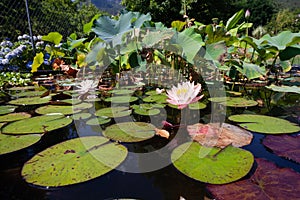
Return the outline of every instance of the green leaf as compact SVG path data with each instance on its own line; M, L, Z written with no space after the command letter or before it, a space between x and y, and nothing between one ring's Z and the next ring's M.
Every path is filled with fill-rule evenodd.
M67 118L63 115L59 114L51 114L53 115L48 115L38 116L21 120L10 123L6 126L2 128L2 133L5 134L13 134L17 135L28 134L39 134L44 133L64 127L70 124L71 124L72 120L73 119Z
M261 67L255 64L244 62L243 63L242 68L238 66L236 66L237 70L247 77L250 80L261 77L261 76L266 74L266 71L264 67Z
M272 37L268 34L263 36L263 37L259 40L263 42L260 44L265 44L269 46L269 48L275 47L278 50L283 50L287 47L298 43L300 38L300 33L293 33L290 31L284 31L280 33L279 34Z
M206 45L206 49L204 58L208 59L209 60L218 61L222 55L226 52L226 46L224 42L217 42L219 43L208 44Z
M252 167L254 160L254 158L251 152L235 147L229 146L223 149L202 146L198 143L194 142L188 142L183 144L178 147L172 152L171 157L172 162L177 169L184 174L196 180L207 183L216 184L224 184L232 182L240 179L247 175Z
M165 94L157 94L153 95L143 98L143 101L149 103L154 103L154 102L159 104L162 103L167 103L167 95Z
M123 106L125 107L120 106L122 107L112 107L100 109L95 112L95 115L101 117L103 116L112 118L128 116L131 114L131 110L128 109L130 108Z
M233 115L229 117L229 120L233 121L238 123L241 127L251 131L256 132L268 134L281 134L292 133L300 131L300 127L295 124L289 122L289 121L282 119L268 116L260 115L253 115L243 114L241 115Z
M256 101L247 99L240 97L215 97L213 98L209 98L210 101L222 104L223 105L231 107L247 107L256 106L258 103Z
M72 105L74 106L69 105L63 106L65 105L49 105L41 107L40 107L34 111L37 112L35 113L42 114L60 113L64 115L69 115L73 114L78 113L82 110L87 109L92 107L92 104L88 103L79 103L81 104Z
M106 116L102 116L94 118L93 118L87 121L86 124L89 125L103 125L111 122L111 118L105 117Z
M47 96L42 98L38 97L32 97L20 98L13 100L12 100L8 102L9 104L18 105L36 105L45 104L49 102L50 102L51 98L50 96Z
M95 178L105 174L119 166L125 159L128 151L125 147L116 143L109 142L109 140L105 138L97 136L90 136L88 137L83 137L70 140L61 143L53 146L39 153L25 163L22 169L21 174L25 180L27 182L35 185L47 187L53 187L64 186L84 182Z
M14 111L16 107L17 106L5 105L1 105L0 108L0 115L8 114L9 113L14 112Z
M17 98L22 97L29 97L40 96L46 92L46 90L41 90L43 91L27 91L13 94L12 96L15 97L19 97Z
M105 99L104 101L107 102L115 103L117 104L130 103L138 100L138 98L133 96L113 96L115 97L110 97Z
M171 27L176 29L176 31L180 32L180 30L181 32L186 24L187 23L179 20L175 20L177 21L173 21L171 24Z
M91 20L89 23L84 24L83 28L83 32L86 34L90 32L92 28L94 21L100 17L102 15L100 14L96 14Z
M120 123L114 124L106 128L103 134L106 137L116 141L127 142L137 142L146 140L152 138L155 134L155 126L149 123L139 122L122 122L124 123Z
M201 102L196 102L188 105L189 109L193 110L197 110L206 108L207 107L206 104L205 104Z
M56 45L59 45L63 37L60 33L56 32L51 32L46 36L42 36L42 40L45 41L50 42Z
M243 9L241 10L236 13L230 18L228 20L226 24L226 30L228 31L233 28L236 27L236 26L239 21L244 15L244 11Z
M279 56L280 60L285 61L285 60L289 60L294 57L298 55L300 55L300 45L292 45L294 46L290 46L285 49L279 53Z
M1 134L0 135L0 155L6 154L9 153L20 150L38 142L40 140L41 136L42 135L37 134L16 136Z
M79 113L75 114L71 116L73 120L81 120L90 118L92 115L89 113Z
M267 88L274 91L279 92L295 93L300 94L300 87L294 86L286 86L282 85L282 86L271 85L269 86L264 86Z
M42 65L44 61L44 55L41 51L39 54L38 52L34 58L33 65L32 63L32 68L31 72L36 72L38 67L40 67L41 63Z
M0 122L8 122L17 121L23 119L30 118L31 116L30 114L23 112L19 112L21 113L11 113L4 115L0 116Z

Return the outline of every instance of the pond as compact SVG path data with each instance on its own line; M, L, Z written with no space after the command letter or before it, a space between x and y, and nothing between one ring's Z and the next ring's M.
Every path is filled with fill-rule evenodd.
M0 199L7 199L150 199L207 199L220 198L224 189L218 187L227 184L219 184L229 179L228 183L239 183L246 189L240 192L238 187L234 186L231 194L223 194L225 198L232 195L232 199L237 199L236 193L244 194L259 191L241 181L254 180L266 184L277 179L283 180L277 175L281 173L288 178L281 184L277 183L268 186L272 190L280 188L279 199L296 199L299 194L299 180L300 166L297 159L299 148L299 119L288 115L285 120L277 118L262 118L262 122L258 120L261 109L257 103L241 97L227 97L227 99L200 99L198 103L191 105L184 109L180 109L166 102L167 95L156 90L156 86L150 85L145 85L105 91L97 90L89 91L89 97L80 98L80 89L48 92L32 87L11 89L6 92L11 96L1 105L0 116L2 128L1 146L9 150L1 149L0 186ZM201 141L191 143L190 125L200 123L208 124L211 120L212 111L215 105L219 108L227 108L227 110L220 110L218 114L220 118L225 117L225 122L251 130L253 137L249 144L243 145L239 148L230 146L235 143L231 141L229 146L217 151L216 146L209 149L218 152L212 155L204 155L204 159L212 160L213 164L207 166L211 169L198 168L209 175L210 171L217 173L213 179L206 181L201 181L206 175L200 177L189 172L189 169L182 169L182 164L193 167L190 160L174 159L175 153L182 144L189 144L188 153L194 154L189 148L199 148ZM86 158L80 153L82 144L85 152L91 152L100 162L104 160L112 169L108 170L104 167L92 162L91 158ZM34 141L24 146L10 149L10 145L16 145L18 138L33 135L37 136ZM260 174L253 178L258 167L269 166L265 170L274 172L274 176L264 177ZM279 146L288 145L285 150L288 154L281 155L272 144L273 140L282 141ZM76 154L80 164L87 164L79 171L74 173L67 170L77 169L79 165L75 163L75 157L65 158ZM260 125L252 129L248 115L252 115ZM282 188L294 186L293 194L288 196ZM233 175L223 175L216 169L220 167L224 171L229 170ZM103 158L97 157L101 148L107 157ZM256 158L250 164L248 152ZM89 172L91 177L81 177L78 173L85 174ZM55 153L54 145L64 153ZM9 113L22 113L18 115L9 116L13 119L8 119ZM237 170L241 173L232 181ZM262 132L259 128L266 128L267 134ZM277 127L271 128L277 124L281 124L281 129ZM276 164L277 166L267 163L266 160ZM242 117L247 117L248 121L243 121ZM60 172L55 172L54 164ZM268 189L264 189L269 194L273 195ZM215 157L218 153L224 157ZM245 127L241 122L248 122ZM74 142L78 138L82 142ZM88 146L93 142L95 146ZM291 133L282 135L278 133ZM104 149L109 144L110 148ZM69 180L69 175L74 177ZM16 137L12 139L7 137Z

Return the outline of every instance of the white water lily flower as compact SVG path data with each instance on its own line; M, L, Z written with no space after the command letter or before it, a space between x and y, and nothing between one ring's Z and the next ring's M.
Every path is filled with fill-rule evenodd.
M195 103L196 102L203 97L203 95L199 96L198 95L201 89L201 84L194 85L194 82L190 83L189 81L186 82L180 83L179 82L177 87L175 86L174 86L169 90L167 90L167 95L168 97L167 102L171 104L179 106L178 107L178 109L182 109L186 107L191 103Z
M90 90L94 90L97 86L98 85L98 81L90 80L84 80L82 81L81 81L77 87L78 87L78 90L77 90L80 94L84 94L90 91Z

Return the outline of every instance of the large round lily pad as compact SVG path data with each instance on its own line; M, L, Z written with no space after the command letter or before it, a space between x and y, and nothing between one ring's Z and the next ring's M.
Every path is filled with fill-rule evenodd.
M40 96L46 92L46 90L42 91L27 91L13 94L12 96L15 97L19 97L17 98L22 97L29 97Z
M101 116L103 117L95 117L91 119L86 122L87 125L95 125L93 126L98 125L103 125L109 123L111 120L112 119L107 117Z
M25 180L27 182L35 185L47 187L56 187L69 185L87 181L103 175L119 166L125 159L128 151L125 147L119 144L110 142L108 139L98 136L91 136L87 137L82 137L66 141L53 146L39 153L25 163L22 169L21 174Z
M25 119L31 117L31 115L27 113L23 112L19 112L21 113L11 113L4 115L0 116L0 122L6 122L17 121L23 119Z
M148 116L156 115L160 113L160 110L157 108L162 108L164 107L159 104L142 104L138 105L133 105L132 108L134 109L134 113L135 113L139 115L143 115Z
M13 100L12 100L8 102L9 104L18 105L37 105L44 104L48 103L51 99L51 97L49 96L45 97L42 97L44 98L38 97L30 97L20 98Z
M112 118L122 117L129 116L131 114L131 110L128 109L130 108L123 106L125 107L122 106L118 107L112 107L100 109L95 112L95 115L98 116L104 116Z
M115 89L110 91L107 93L111 93L117 95L130 95L135 92L133 90L123 89Z
M239 148L228 146L223 149L202 146L198 143L194 142L188 142L181 145L174 150L171 155L171 159L175 167L184 174L192 178L203 182L215 184L223 184L232 182L238 180L247 175L253 165L254 159L253 155L248 151ZM202 152L204 152L202 156Z
M26 86L22 87L13 87L6 90L13 91L18 91L27 90L36 89L36 86Z
M51 114L53 115L48 115L38 116L21 120L14 122L13 122L2 128L2 133L5 134L25 134L44 133L57 129L64 127L72 123L72 119L68 118L61 114Z
M85 103L82 103L78 104L71 106L73 105L49 105L41 107L35 110L36 113L41 114L59 113L66 115L68 115L80 112L82 110L87 109L92 107L92 104L83 102Z
M201 102L196 102L188 105L189 109L193 110L197 110L206 108L206 104L205 104Z
M90 118L92 115L90 113L86 113L82 112L84 113L79 113L72 115L72 119L77 120L81 120Z
M251 131L268 134L279 134L292 133L300 131L300 127L286 120L278 118L268 116L260 115L242 114L240 115L233 115L229 117L229 120L236 122L238 122L241 127Z
M7 105L4 105L0 106L0 115L8 114L9 113L14 112L14 111L16 107L16 106Z
M117 103L121 104L130 103L138 100L138 98L133 96L116 96L114 97L110 97L105 99L104 101L106 102Z
M233 183L221 185L208 185L207 188L214 196L217 200L238 199L246 199L267 200L292 199L294 200L299 199L300 189L299 187L300 183L300 174L296 172L289 168L281 168L277 167L274 163L267 161L263 159L256 159L258 166L254 174L250 178L243 180L238 181Z
M159 104L162 103L167 103L167 96L164 94L155 94L157 95L153 95L143 98L144 103L145 102L151 103L155 103L154 102Z
M263 140L263 144L270 149L276 154L279 156L294 160L296 162L300 163L300 135L295 136L283 135L269 135Z
M106 128L103 134L106 137L116 141L127 142L137 142L141 141L146 140L153 137L155 134L155 126L149 123L139 122L122 122L124 123L120 123L114 124Z
M28 135L16 136L10 135L0 134L0 155L10 153L25 148L34 144L40 140L41 136L40 134L34 134Z
M216 97L212 98L209 98L210 101L222 104L223 105L230 107L247 107L256 106L258 103L256 101L247 99L240 97Z

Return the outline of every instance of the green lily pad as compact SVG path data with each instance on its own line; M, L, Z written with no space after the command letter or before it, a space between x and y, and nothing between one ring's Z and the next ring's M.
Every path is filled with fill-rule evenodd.
M72 114L72 119L75 120L80 120L87 119L91 117L91 114L89 113L78 113L73 115Z
M6 90L12 91L16 91L29 90L34 89L37 87L35 86L26 86L22 87L13 87Z
M83 100L86 102L91 102L94 103L92 102L102 101L102 99L100 98L90 98Z
M230 107L247 107L256 106L258 103L256 101L247 99L240 97L216 97L212 98L209 98L210 101L222 104L223 105Z
M27 91L18 93L11 95L14 97L19 97L17 98L22 97L29 97L40 96L46 92L46 90L42 91Z
M67 104L74 105L78 104L82 102L80 99L63 99L65 100L61 100L59 101Z
M4 105L0 106L0 115L8 114L9 113L14 112L15 108L18 108L15 106L7 105Z
M205 104L201 102L196 102L188 105L189 109L193 110L197 110L206 108L206 104Z
M0 134L0 155L10 153L15 151L20 150L27 147L32 145L36 143L40 140L41 136L40 134L36 134L26 135L16 136L10 135Z
M41 107L35 110L36 113L41 114L59 113L66 115L70 115L73 114L78 113L82 110L87 109L92 107L92 104L86 103L80 103L82 104L78 104L71 106L73 105L49 105Z
M251 152L235 147L229 146L223 149L202 146L196 142L188 142L181 145L174 150L171 155L171 159L175 167L184 174L196 180L203 182L215 184L223 184L232 182L238 180L247 175L252 167L254 160L254 158ZM204 152L202 156L201 152Z
M38 97L30 97L20 98L13 100L12 100L7 103L14 105L36 105L45 104L50 102L51 98L50 96L47 96L42 98Z
M170 104L171 103L167 104L170 108L178 109L179 111L178 105Z
M156 90L149 90L151 91L147 91L145 94L149 96L156 95L158 95Z
M233 96L233 97L237 96L241 96L243 94L241 92L231 91L226 91L226 94L230 95L228 96Z
M106 128L103 134L106 137L116 141L127 142L137 142L146 140L153 137L155 134L155 126L149 123L139 122L124 122L122 123L114 124Z
M120 90L115 89L108 92L116 95L130 95L134 93L134 91L133 90L119 89Z
M30 114L23 112L19 112L21 113L11 113L4 115L0 116L0 122L9 122L16 121L28 118L32 117L31 116Z
M236 122L238 122L241 127L251 131L256 132L268 134L281 134L292 133L300 131L300 127L286 120L278 118L268 116L260 115L243 114L239 115L233 115L229 117L229 120Z
M106 117L102 116L103 117L99 117L93 118L91 119L86 122L87 125L95 125L93 126L99 125L103 125L108 123L111 122L111 118Z
M98 116L104 116L112 118L122 117L129 116L131 113L131 109L130 111L128 107L124 107L120 106L122 107L112 107L100 109L95 112L95 115Z
M281 86L271 85L269 86L264 86L267 88L274 91L278 92L282 92L295 93L300 94L300 87L294 86Z
M163 94L156 94L154 95L153 95L143 98L143 101L146 102L150 103L154 103L154 102L159 104L162 103L167 103L167 96Z
M156 115L160 113L160 110L156 108L164 108L159 104L141 104L139 105L133 105L132 108L134 109L134 113L141 115L149 116Z
M72 119L68 118L61 114L51 114L53 115L48 115L38 116L21 120L10 123L4 127L2 129L2 133L5 134L14 134L18 135L27 134L37 134L44 133L57 129L64 127L72 123Z
M87 137L82 137L66 141L53 146L39 153L25 163L22 169L21 174L25 180L27 182L35 185L47 187L56 187L70 185L87 181L105 174L119 166L126 158L128 152L125 146L119 144L110 142L108 139L98 136L91 136Z
M138 98L137 97L129 96L116 96L114 97L110 97L105 99L104 101L106 102L117 103L121 104L126 103L130 103L138 100Z

